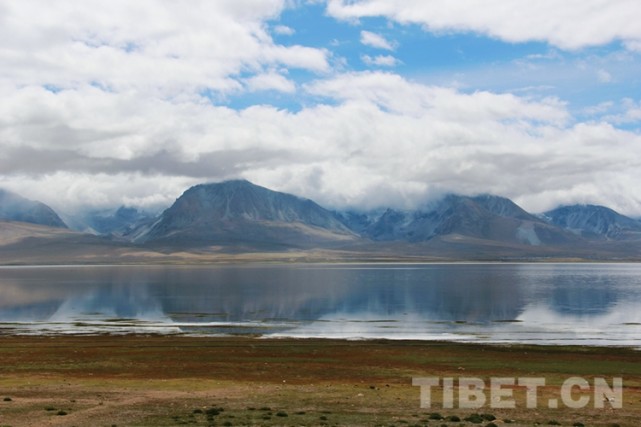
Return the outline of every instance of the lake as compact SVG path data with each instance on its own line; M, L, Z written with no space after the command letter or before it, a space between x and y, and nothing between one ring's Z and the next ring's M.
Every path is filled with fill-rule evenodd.
M100 266L0 267L0 334L57 334L146 333L209 335L242 334L265 336L405 339L500 343L571 344L641 347L641 264L308 264L197 266Z

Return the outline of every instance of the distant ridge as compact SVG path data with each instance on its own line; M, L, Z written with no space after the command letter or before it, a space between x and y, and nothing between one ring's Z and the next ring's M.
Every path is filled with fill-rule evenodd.
M388 209L378 216L374 213L359 215L353 212L338 214L345 222L359 231L362 236L378 241L394 241L423 242L443 236L453 235L508 244L521 244L535 246L549 244L565 244L575 242L576 237L565 231L549 225L544 221L528 213L510 200L502 197L487 195L473 197L454 195L450 194L428 208L419 209L414 211L402 211Z
M137 233L136 241L150 243L167 243L181 245L221 245L240 244L266 248L287 247L308 247L352 240L357 236L330 212L308 199L303 199L289 194L273 191L241 179L213 184L202 184L190 188L169 208L163 212L159 219L145 231Z
M54 227L63 228L67 228L66 224L59 217L50 207L43 203L37 201L33 201L6 190L0 189L0 219L4 220L17 221Z
M134 242L184 247L233 246L264 249L325 247L333 245L353 245L381 248L397 243L439 245L439 242L447 242L448 251L471 245L482 251L486 248L518 248L529 253L537 253L536 247L545 248L545 252L557 249L571 254L573 247L583 249L583 238L593 239L599 236L609 240L638 239L641 243L641 223L603 207L589 206L591 214L600 213L600 226L579 233L572 224L554 222L562 217L559 212L550 211L543 216L534 216L509 199L487 194L475 196L447 195L425 207L411 211L403 211L390 208L371 212L330 212L310 200L258 186L244 180L234 180L220 183L195 185L189 189L154 222L132 231L131 237Z
M481 261L578 260L641 261L641 222L602 206L588 205L563 206L540 215L532 215L507 198L491 195L466 196L450 194L414 210L382 209L367 212L327 210L311 200L268 189L243 180L235 180L218 183L196 185L188 189L162 214L154 218L130 208L95 211L85 219L91 226L89 234L67 232L59 217L48 206L0 190L0 263L49 262L78 262L102 259L106 262L154 262L158 260L208 260L225 253L246 259L249 253L257 259L277 253L285 259L370 260L477 260ZM40 225L29 225L19 221L30 221Z
M126 235L135 229L154 220L156 216L132 207L121 206L116 209L97 209L85 211L81 211L70 216L63 218L70 229L95 235L120 237Z
M578 205L562 206L550 211L544 213L543 217L550 223L575 233L589 239L601 239L618 240L641 239L641 222L620 214L612 209L602 206L586 204L587 205Z

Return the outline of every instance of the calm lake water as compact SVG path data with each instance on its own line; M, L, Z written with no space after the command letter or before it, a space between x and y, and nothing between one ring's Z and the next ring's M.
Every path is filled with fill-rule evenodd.
M641 347L641 264L311 264L307 265L244 265L200 267L159 266L41 267L0 267L0 334L132 333L137 332L189 334L255 334L267 336L415 339L426 340L453 340L470 342L611 345Z

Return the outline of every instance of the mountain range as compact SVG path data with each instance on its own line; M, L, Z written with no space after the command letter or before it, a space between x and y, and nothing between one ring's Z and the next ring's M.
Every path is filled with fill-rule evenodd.
M0 189L0 219L23 222L61 228L67 228L66 224L60 218L50 207L40 202L30 200L11 192Z
M455 235L478 239L514 244L538 246L571 243L577 240L575 236L560 228L528 213L508 199L496 196L484 195L473 197L454 195L447 195L437 203L428 208L407 212L387 209L379 216L350 212L346 214L338 214L352 230L358 231L361 236L377 241L391 241L424 242L440 236Z
M141 225L154 219L157 215L142 211L132 207L121 206L114 209L94 209L77 212L71 215L66 215L62 217L65 222L71 229L95 235L108 235L116 237L125 235Z
M157 245L184 246L198 246L217 245L230 246L238 244L261 248L313 247L330 243L355 239L356 235L332 213L310 200L256 186L247 181L236 180L217 184L198 185L189 189L153 223L131 233L134 241Z
M622 240L636 240L641 239L641 221L635 220L620 214L611 209L602 206L588 205L575 205L571 206L565 206L546 212L542 216L546 221L557 226L573 232L581 236L589 239Z
M149 215L128 206L109 211L93 212L69 223L78 231L67 230L65 224L53 210L42 203L28 200L9 192L0 190L0 263L13 262L12 254L19 253L25 256L34 251L47 258L45 247L78 255L78 247L70 248L71 244L84 245L87 259L95 252L101 254L96 260L120 260L143 259L179 254L263 253L322 250L336 258L385 259L474 260L588 259L609 260L641 260L641 222L602 206L586 205L563 206L538 215L529 213L507 198L491 195L466 196L451 194L415 210L381 209L369 212L327 210L311 200L261 187L244 180L236 180L219 183L197 185L188 189L167 209L158 216ZM64 229L62 233L52 229Z

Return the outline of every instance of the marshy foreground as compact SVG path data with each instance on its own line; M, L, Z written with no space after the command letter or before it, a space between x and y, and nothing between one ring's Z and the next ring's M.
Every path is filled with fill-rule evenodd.
M252 337L192 337L149 335L98 336L0 336L0 426L241 426L335 426L425 426L496 425L637 426L641 417L641 352L632 349L592 347L494 346L418 341L355 341L316 339L264 339ZM582 407L570 408L561 397L561 386L571 377L577 377L592 385L596 379L604 379L611 387L615 378L623 379L622 402L603 402L589 390L572 389L571 402L586 401ZM444 389L440 386L447 377L456 385L463 378L473 378L485 384L486 405L476 408L462 408L457 390L451 408L443 408ZM542 378L546 384L536 389L537 407L527 408L525 387L503 387L506 398L496 398L490 394L491 378L509 378ZM414 377L439 378L440 385L431 389L431 408L420 408L420 387L411 385ZM499 409L493 401L513 402L514 408ZM552 401L558 402L557 408L550 407Z

